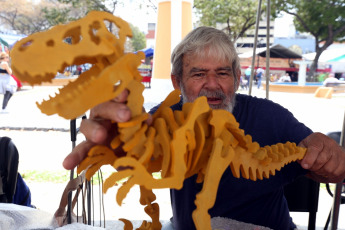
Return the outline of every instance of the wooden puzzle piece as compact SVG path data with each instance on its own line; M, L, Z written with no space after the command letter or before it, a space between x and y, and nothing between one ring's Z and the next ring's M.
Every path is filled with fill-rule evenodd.
M57 114L67 119L72 119L84 114L88 110L98 104L112 99L124 90L130 91L126 103L132 114L130 121L117 124L117 129L112 131L116 134L109 146L98 145L93 147L78 167L78 173L87 168L86 176L88 180L103 164L111 164L116 171L104 181L104 191L117 184L120 180L124 181L116 194L116 201L120 205L133 185L141 185L141 204L146 205L145 210L153 222L144 221L139 229L161 229L158 204L152 203L155 199L151 189L167 188L180 189L185 179L197 174L197 183L204 182L202 190L196 197L196 209L193 213L193 219L197 229L211 229L210 218L208 211L214 204L220 179L227 167L230 167L234 176L254 180L267 178L289 162L303 159L306 149L289 142L261 147L240 129L238 123L232 114L224 110L211 110L205 97L198 98L192 103L185 103L180 111L172 111L170 107L180 101L180 91L172 91L152 116L152 124L145 123L149 115L143 111L144 99L142 93L145 88L141 82L142 78L137 69L145 55L141 52L135 53L124 53L124 45L126 38L131 36L129 25L123 20L105 12L90 12L86 17L66 25L57 26L47 31L31 35L15 44L11 53L14 73L20 80L36 84L51 80L58 71L63 71L66 66L87 63L94 64L91 69L81 74L77 80L68 84L53 98L38 105L42 112L49 114ZM105 22L114 23L119 29L118 34L109 33ZM124 229L134 229L129 220L120 219L125 225ZM119 149L126 154L122 157L117 157L115 151ZM161 179L155 179L151 173L161 172Z

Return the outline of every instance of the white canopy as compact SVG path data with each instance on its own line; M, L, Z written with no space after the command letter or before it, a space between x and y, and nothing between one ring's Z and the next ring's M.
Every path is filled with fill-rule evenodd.
M338 48L336 49L331 49L323 51L319 59L319 63L322 64L327 64L331 65L332 71L337 73L344 72L345 72L345 48ZM304 54L303 57L304 59L312 61L315 58L316 52L312 53Z

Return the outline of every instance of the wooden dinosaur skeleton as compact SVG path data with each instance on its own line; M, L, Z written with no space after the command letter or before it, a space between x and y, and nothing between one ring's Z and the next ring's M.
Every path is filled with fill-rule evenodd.
M211 229L209 210L214 204L220 179L226 169L230 167L234 176L254 180L267 178L285 165L304 157L306 149L297 147L295 143L280 143L270 146L261 147L240 129L233 115L225 110L211 110L205 97L200 97L192 103L184 103L182 111L172 111L170 106L178 102L180 92L174 91L167 97L153 116L152 125L147 125L148 114L142 111L144 99L142 95L144 88L137 68L144 56L142 53L125 55L123 47L127 36L131 36L131 32L126 22L108 13L102 12L90 12L86 17L72 23L55 27L50 30L32 35L18 42L11 53L13 70L17 77L32 84L38 84L52 79L57 71L61 71L68 65L87 63L92 63L93 67L88 71L81 74L79 78L62 89L59 95L38 105L42 112L48 114L58 114L67 119L73 119L98 104L112 99L125 89L129 90L127 105L131 111L132 117L130 121L118 124L118 134L112 141L110 146L100 145L93 147L89 152L87 158L78 166L78 173L87 168L86 177L90 178L103 164L111 164L115 169L125 166L124 170L114 172L104 183L105 191L121 179L128 178L117 192L116 199L119 205L133 185L140 185L141 193L140 203L146 206L145 210L153 222L144 221L140 229L161 229L158 203L152 203L156 199L151 189L168 188L181 189L186 178L198 174L197 183L203 182L203 188L196 198L196 209L193 213L193 219L197 229ZM106 28L104 20L115 23L119 29L118 36L111 34ZM117 157L113 151L119 147L127 154L123 157ZM125 229L133 229L130 221L121 219L125 224ZM161 172L161 179L153 179L152 172ZM71 37L71 44L66 43L66 37Z

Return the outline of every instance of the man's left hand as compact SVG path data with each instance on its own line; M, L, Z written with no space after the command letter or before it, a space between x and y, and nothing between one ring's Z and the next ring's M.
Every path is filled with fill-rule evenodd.
M319 182L326 183L338 183L343 181L345 177L345 149L343 148L337 143L332 139L323 134L319 133L313 133L304 139L298 146L308 148L305 157L299 162L303 168L310 170L309 176L313 179Z

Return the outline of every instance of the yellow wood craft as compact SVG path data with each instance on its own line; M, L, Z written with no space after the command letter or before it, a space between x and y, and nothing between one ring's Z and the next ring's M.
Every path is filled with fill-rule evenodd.
M20 80L28 82L33 85L51 80L58 71L63 71L66 66L87 63L94 64L91 69L81 74L78 79L65 87L53 98L38 105L42 112L48 114L58 114L67 119L73 119L83 114L88 110L98 104L112 99L125 89L129 91L127 105L133 114L130 121L119 124L114 133L118 133L109 146L101 145L93 147L89 152L87 158L78 166L78 173L89 167L85 177L90 178L103 164L110 164L116 169L122 168L124 170L116 171L104 182L105 191L122 179L127 179L118 191L116 200L120 205L132 186L141 185L141 204L146 206L145 210L151 218L153 222L144 222L139 229L160 229L158 204L152 202L156 199L151 189L164 188L180 189L186 178L198 174L197 182L203 182L203 188L196 198L196 209L193 213L193 219L197 229L211 229L210 218L208 211L214 204L220 179L226 169L230 167L234 176L254 180L267 178L288 163L303 158L306 150L293 143L279 143L275 145L262 147L242 130L232 114L224 110L211 110L205 97L200 97L193 102L184 104L182 111L172 111L169 107L179 101L180 91L173 91L166 99L154 115L151 126L146 124L147 114L142 110L144 99L142 95L144 88L137 68L144 57L143 53L124 53L124 45L127 37L131 37L131 32L127 23L121 19L105 12L92 11L84 18L66 25L59 25L47 31L34 34L16 43L11 53L14 73ZM108 31L109 22L118 28L117 34ZM126 220L122 220L125 224L125 229L133 229L132 224ZM161 172L161 179L154 179L152 172ZM126 154L120 158L114 154L120 149Z

